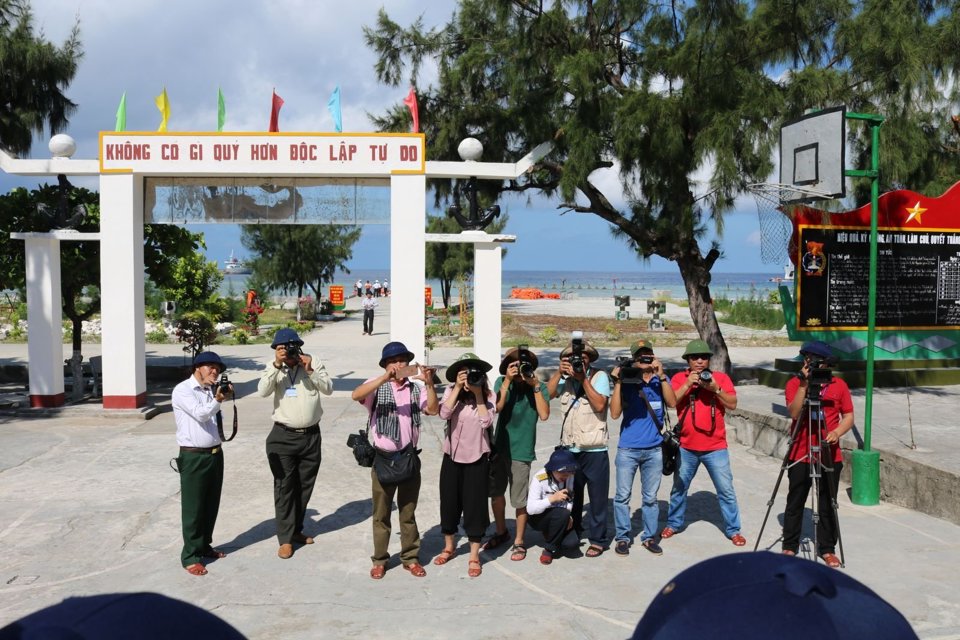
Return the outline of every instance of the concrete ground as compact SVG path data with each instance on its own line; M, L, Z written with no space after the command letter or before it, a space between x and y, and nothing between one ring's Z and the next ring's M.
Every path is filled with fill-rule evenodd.
M219 348L238 391L239 436L225 445L226 477L214 544L229 555L210 564L207 577L191 577L180 566L180 507L178 478L168 465L176 453L174 419L165 400L156 416L79 407L52 413L0 413L0 625L71 596L120 591L154 591L197 604L221 617L252 638L508 637L627 638L652 598L676 574L700 560L724 553L742 553L723 536L717 502L708 476L701 470L691 487L686 531L663 543L664 554L657 558L638 546L625 558L608 551L598 558L560 558L549 567L538 564L540 534L528 532L529 556L524 562L511 562L507 546L484 555L483 576L468 579L464 539L458 556L442 568L429 563L442 547L437 489L443 422L427 417L422 438L423 482L417 515L423 539L421 558L429 575L420 580L401 570L395 554L383 581L371 581L370 471L357 466L346 444L347 434L363 426L366 414L348 395L361 381L377 373L380 350L389 338L383 301L374 337L363 336L359 317L328 324L306 337L306 350L322 359L334 378L334 395L324 399L323 460L309 514L308 533L316 536L316 544L299 548L291 560L279 560L273 522L272 485L263 446L270 423L271 402L255 396L256 380L272 353L266 345ZM960 525L884 502L869 507L852 504L842 484L840 519L847 573L868 585L900 610L922 638L960 638ZM960 389L942 388L879 391L874 404L873 446L951 470L951 480L938 489L944 496L957 495L959 436L949 416L960 406ZM730 451L748 551L754 547L780 467L780 459L740 443L732 432ZM737 389L745 415L775 415L783 409L781 392L746 384ZM552 416L538 433L538 458L542 464L557 443L561 416L554 402ZM774 501L759 548L777 550L785 490ZM793 355L790 349L734 349L731 357L739 364L758 364ZM177 346L148 345L148 364L182 361ZM25 346L1 346L0 364L24 362ZM450 363L461 349L435 349L430 356L434 363ZM669 366L680 366L680 348L660 353ZM666 477L658 493L663 514L669 494L670 479ZM542 366L555 366L557 349L541 352ZM639 528L639 483L633 498L634 532ZM400 551L396 525L390 551ZM604 364L612 362L613 350L603 350ZM858 422L862 413L862 393L857 396ZM810 556L810 543L805 541L801 555Z

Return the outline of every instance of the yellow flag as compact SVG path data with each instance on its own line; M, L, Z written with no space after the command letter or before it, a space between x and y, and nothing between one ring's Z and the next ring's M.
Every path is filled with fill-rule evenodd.
M166 89L164 88L161 94L155 98L155 103L161 114L161 121L157 131L161 132L167 132L167 126L170 114L170 108Z

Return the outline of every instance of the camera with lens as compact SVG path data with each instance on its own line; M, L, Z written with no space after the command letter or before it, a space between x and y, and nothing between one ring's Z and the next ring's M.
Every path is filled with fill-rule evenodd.
M582 331L573 331L571 335L571 355L569 356L568 361L574 373L585 373L585 368L583 358L584 348L585 350Z
M220 378L217 388L218 392L224 395L228 394L230 391L230 382L226 373L223 373Z
M283 345L285 349L286 358L291 359L298 359L302 356L303 352L299 344L295 342L291 342Z
M355 459L360 466L367 467L372 467L375 455L375 450L368 438L366 430L360 430L356 433L350 433L346 443L353 451Z
M518 369L521 376L525 378L533 378L535 368L532 362L532 359L527 345L518 345Z
M710 382L712 379L712 374L710 370L706 369L700 372L699 379L704 382Z
M654 360L654 356L650 355L640 355L637 360L640 364L652 364Z
M485 373L481 369L473 368L467 368L467 383L472 386L481 386L485 377Z

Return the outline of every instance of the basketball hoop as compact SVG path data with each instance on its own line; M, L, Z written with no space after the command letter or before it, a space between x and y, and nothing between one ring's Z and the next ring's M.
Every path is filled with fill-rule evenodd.
M761 237L760 247L761 259L764 264L784 264L788 258L789 250L789 242L793 232L793 209L808 203L824 199L827 194L795 185L772 183L755 183L747 185L746 189L754 198L757 206Z

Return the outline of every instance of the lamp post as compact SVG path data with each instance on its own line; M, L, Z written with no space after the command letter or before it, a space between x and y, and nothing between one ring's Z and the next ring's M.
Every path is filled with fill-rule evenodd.
M500 206L494 205L482 211L482 216L477 198L477 180L476 176L471 176L463 188L458 182L454 189L453 203L448 209L448 214L455 218L463 230L481 230L487 227L500 213ZM482 144L474 138L465 138L458 147L458 153L464 162L475 162L481 157L483 149ZM465 192L468 206L467 216L464 215L460 202L461 191Z

